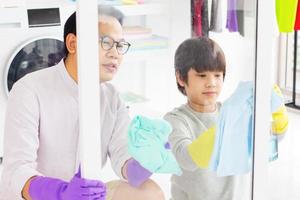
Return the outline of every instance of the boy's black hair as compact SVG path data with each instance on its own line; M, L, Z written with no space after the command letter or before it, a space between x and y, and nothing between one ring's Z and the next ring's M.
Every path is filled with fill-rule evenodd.
M177 49L175 53L175 61L174 59L175 69L176 73L178 73L180 78L186 83L188 83L188 73L191 68L199 73L207 71L218 71L223 72L223 78L225 78L226 69L226 65L225 56L222 50L217 43L207 37L201 37L195 38L188 39L182 42ZM180 86L177 81L177 86L182 94L186 95L184 87Z
M75 36L76 34L76 12L74 12L67 20L64 26L64 53L66 57L69 53L66 46L66 38L68 34L73 33ZM103 5L99 5L98 8L98 15L103 15L113 17L117 19L120 23L122 26L124 16L122 12L115 8L110 6Z

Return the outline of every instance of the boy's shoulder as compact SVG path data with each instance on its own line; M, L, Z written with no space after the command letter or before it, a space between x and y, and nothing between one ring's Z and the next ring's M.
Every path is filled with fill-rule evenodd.
M181 123L186 124L187 119L191 117L187 108L187 105L183 104L184 105L179 106L168 112L164 115L164 119L171 123L172 124L176 124Z
M167 116L181 116L185 114L186 112L186 104L185 106L184 104L180 106L175 108L174 109L170 111L165 114L165 118Z

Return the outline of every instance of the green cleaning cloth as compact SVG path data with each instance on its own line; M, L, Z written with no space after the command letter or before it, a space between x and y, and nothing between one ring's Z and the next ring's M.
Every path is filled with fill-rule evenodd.
M175 158L170 149L167 147L168 137L172 130L171 125L167 121L159 119L151 119L141 116L136 116L132 121L129 127L128 134L128 144L129 152L133 158L137 160L143 167L147 169L153 173L168 173L172 174L181 175L181 170Z

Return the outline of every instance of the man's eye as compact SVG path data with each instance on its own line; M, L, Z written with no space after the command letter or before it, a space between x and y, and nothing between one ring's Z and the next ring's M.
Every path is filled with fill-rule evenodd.
M110 45L110 42L108 41L103 41L103 44L108 45Z

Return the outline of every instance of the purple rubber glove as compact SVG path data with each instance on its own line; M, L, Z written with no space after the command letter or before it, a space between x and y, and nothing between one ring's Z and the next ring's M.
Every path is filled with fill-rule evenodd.
M39 176L32 179L29 189L29 194L32 200L105 200L106 194L106 188L104 183L100 181L94 180L90 180L81 178L80 170L74 176L69 183L58 179L47 177L43 177Z
M140 165L139 162L132 158L131 159L127 161L127 167L126 171L127 175L127 179L130 185L136 187L138 187L147 180L148 180L152 173Z

